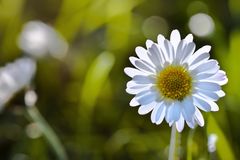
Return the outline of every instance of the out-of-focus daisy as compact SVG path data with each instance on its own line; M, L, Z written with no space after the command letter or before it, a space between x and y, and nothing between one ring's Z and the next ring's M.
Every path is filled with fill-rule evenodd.
M208 151L211 153L216 151L216 145L218 138L219 137L215 134L213 133L209 135L208 138Z
M68 49L68 45L61 35L53 28L50 26L40 21L30 21L24 25L23 29L19 37L18 42L18 46L26 53L36 58L44 57L48 54L49 54L54 57L59 59L63 58L66 54Z
M136 68L125 67L124 72L133 79L127 83L127 92L136 96L130 101L130 106L139 106L138 113L142 115L146 114L152 111L151 116L151 121L156 124L159 124L165 119L169 126L176 124L176 127L179 132L183 131L185 121L190 128L194 128L196 123L204 127L204 119L199 109L207 112L220 110L218 106L215 102L220 98L226 94L220 89L222 85L226 84L228 80L224 71L221 71L217 61L210 58L209 52L211 47L207 45L195 51L195 45L192 34L189 34L182 40L178 31L179 30L172 30L170 37L170 41L166 39L162 35L158 35L157 44L148 39L146 42L146 49L142 47L136 47L136 53L139 58L133 57L129 58L131 62Z
M35 61L29 58L21 58L12 63L7 64L5 67L0 68L0 110L2 109L5 104L9 101L14 94L29 84L32 78L35 73L36 69L36 65Z

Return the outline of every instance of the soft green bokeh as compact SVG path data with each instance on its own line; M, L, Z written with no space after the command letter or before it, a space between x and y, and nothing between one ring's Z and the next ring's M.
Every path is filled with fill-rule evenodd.
M222 88L226 91L226 96L218 102L220 110L215 113L204 113L205 127L197 127L194 131L185 126L177 152L181 159L193 160L197 159L206 160L211 159L230 160L237 159L240 155L240 127L239 123L240 109L240 13L240 0L223 0L219 1L209 0L200 0L196 1L188 0L179 1L175 0L67 0L0 0L0 64L2 66L25 54L17 46L17 40L23 26L27 22L31 20L40 20L52 26L65 38L69 45L67 56L63 60L59 60L49 57L38 60L37 72L32 84L38 96L37 108L45 119L35 117L29 118L23 102L24 91L17 94L5 107L0 116L0 159L8 160L47 160L57 159L56 152L64 153L61 148L57 148L62 144L66 151L68 159L75 160L146 160L167 159L170 134L171 130L165 122L158 126L151 123L150 114L143 116L138 115L137 108L128 107L132 96L125 92L126 82L130 79L123 72L124 67L131 66L128 57L135 55L134 50L136 46L145 46L146 39L156 40L159 33L168 37L172 29L179 29L183 38L191 31L187 23L193 14L200 13L206 13L214 20L214 32L205 37L194 36L197 48L207 45L212 45L211 57L218 60L223 70L225 70L230 82ZM49 124L38 128L48 131L42 132L42 136L33 139L27 134L26 127L33 121L44 124L46 120ZM207 144L208 136L211 132L218 136L215 153L209 153ZM60 141L49 136L48 125L52 127Z

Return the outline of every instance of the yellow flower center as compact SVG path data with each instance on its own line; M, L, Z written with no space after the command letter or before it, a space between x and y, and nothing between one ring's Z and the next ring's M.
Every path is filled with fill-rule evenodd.
M177 100L182 101L187 95L191 93L192 85L192 79L189 73L184 67L180 66L168 66L160 72L157 78L157 87L161 93L164 97L172 100Z

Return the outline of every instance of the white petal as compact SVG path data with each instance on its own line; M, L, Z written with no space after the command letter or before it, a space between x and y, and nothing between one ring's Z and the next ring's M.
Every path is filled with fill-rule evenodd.
M216 90L216 94L220 97L224 97L225 96L225 92L221 90L217 91Z
M194 85L195 87L203 90L216 91L221 90L221 89L220 85L213 82L198 82L194 83Z
M211 49L211 46L210 45L206 45L202 47L197 50L194 54L205 53L209 53Z
M170 61L170 59L169 55L166 50L164 43L165 39L163 35L162 37L161 33L159 36L158 34L158 46L160 53L161 56L164 61Z
M174 49L172 45L169 41L165 39L164 42L164 44L166 52L167 53L170 60L170 62L174 61L172 60L175 59L175 54Z
M149 55L148 53L149 58L152 62L158 69L162 69L163 65L163 61L160 51L157 46L158 45L154 44L149 48Z
M210 101L216 101L220 98L217 93L207 90L197 89L196 94L197 94L202 97L205 98Z
M174 48L175 52L176 52L178 45L181 40L180 34L178 30L177 31L176 29L172 31L170 37L170 41Z
M195 112L195 106L194 106L192 98L188 97L186 98L181 102L183 107L182 108L182 112L183 116L186 121L191 121Z
M157 38L157 41L159 45L163 47L164 46L164 42L165 38L163 35L159 34Z
M194 51L196 46L195 47L195 43L191 42L188 44L186 44L188 45L184 48L181 59L181 63L184 63L188 61L189 57L191 57Z
M155 118L155 122L157 125L161 124L165 116L166 112L166 105L165 107L164 103L159 103L159 105L158 103L159 107L156 111Z
M195 115L194 117L196 121L199 125L199 126L203 127L204 125L204 119L201 113L198 108L196 108Z
M190 63L189 63L191 67L189 68L195 68L204 62L206 62L209 58L210 57L209 53L204 53L202 54L195 58L196 57L192 57L189 59L195 59Z
M145 90L147 91L143 91L137 94L136 94L135 98L136 96L136 99L141 97L152 92L155 92L152 90Z
M175 60L178 64L182 58L183 54L184 51L187 46L185 41L183 40L181 40L177 48L176 53L176 58Z
M199 96L197 95L193 95L193 101L195 106L196 106L200 109L206 112L207 112L211 111L211 107L209 103L209 101L207 101Z
M139 94L140 92L147 91L151 91L153 89L152 85L140 84L138 84L133 81L129 81L127 84L126 92L130 94Z
M135 51L137 55L139 58L148 62L151 64L151 60L149 58L147 54L147 50L144 48L139 46L135 48Z
M192 74L200 74L202 73L207 74L205 73L210 74L215 74L219 69L218 62L215 60L209 60L206 62L201 64L195 68L192 68L190 69Z
M194 120L190 120L192 121L186 121L187 125L191 128L194 129L195 128L195 124Z
M135 97L133 98L132 99L129 104L130 106L135 107L140 105L137 101Z
M217 73L207 79L210 81L218 83L220 85L224 85L228 82L228 78L226 76L225 72L221 70L220 69Z
M155 106L156 106L156 102L153 102L147 105L143 105L139 107L138 112L140 115L144 115L152 111Z
M159 95L155 92L147 92L147 93L141 96L136 96L137 101L142 105L146 105L156 100L158 96Z
M156 123L157 119L156 121L156 117L157 111L160 106L157 105L153 110L151 114L151 119L152 123Z
M209 101L209 102L211 106L211 111L216 112L214 111L219 111L219 107L218 106L215 102L211 101Z
M157 46L160 53L160 56L163 61L162 62L163 66L165 66L165 63L169 63L170 61L169 56L166 52L165 46L164 48L159 47L161 46L159 45Z
M225 73L223 74L220 69L216 74L210 74L206 73L195 75L194 78L200 82L208 82L215 83L221 86L227 83L228 82L228 78L226 77Z
M178 121L180 117L181 107L179 102L176 102L170 106L168 110L167 117L166 119L168 123L173 122L174 122Z
M176 127L179 133L180 132L183 130L184 126L184 119L182 115L180 115L180 119L176 122Z
M208 78L214 75L215 74L202 73L200 74L194 75L194 77L196 80L203 81L207 81Z
M199 49L192 55L191 59L189 59L189 63L193 64L195 60L196 62L197 60L195 59L200 59L198 57L202 55L203 54L205 54L209 56L209 52L211 48L211 46L207 45L204 46Z
M195 100L194 102L196 106L204 111L208 112L209 111L218 111L219 109L218 105L214 102L212 101L208 101L210 100L204 99L204 98L197 95L192 96L195 97L196 102Z
M150 87L153 85L149 84L138 84L134 81L132 80L128 82L127 81L127 86L126 84L127 88L136 89L143 88L149 86Z
M153 66L147 62L143 60L138 59L135 57L130 57L129 59L132 64L137 68L140 70L141 70L148 73L155 73L155 70Z
M160 106L157 112L156 119L157 120L156 123L157 125L161 124L165 116L166 112L166 106L163 104L164 105Z
M166 110L166 114L165 119L167 123L170 123L171 122L170 117L171 119L170 112L169 110L173 110L172 109L173 104L169 105L171 106L167 106ZM173 122L173 121L172 120L172 122Z
M199 56L205 53L209 53L210 49L211 51L211 46L207 45L204 46L200 48L193 54L192 58L193 59L189 61L190 63L194 60Z
M182 106L181 108L181 103L178 101L174 103L174 108L172 109L174 109L172 113L173 118L171 118L175 121L178 121L180 117Z
M133 81L137 83L138 84L154 84L156 80L154 77L150 76L147 76L137 75L133 77Z
M189 43L193 41L193 35L192 34L188 34L184 39L187 43Z
M151 40L147 40L146 43L146 47L149 48L153 45L151 44L153 44L155 43Z
M132 78L133 77L137 75L147 75L147 74L137 69L129 67L128 67L124 68L124 70L125 74Z
M146 91L147 91L152 87L149 86L136 86L132 87L126 88L126 92L130 94L135 94L133 95L138 94L141 92Z

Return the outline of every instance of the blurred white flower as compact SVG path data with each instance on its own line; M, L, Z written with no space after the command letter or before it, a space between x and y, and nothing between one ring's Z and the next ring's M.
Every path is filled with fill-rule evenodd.
M24 25L23 29L19 37L18 41L18 45L23 51L32 56L36 58L39 58L45 56L49 54L55 58L61 59L62 58L66 55L68 49L68 45L61 35L55 30L50 26L40 21L30 21Z
M138 46L135 51L138 57L130 57L130 61L134 66L135 68L128 67L124 69L125 73L133 79L127 83L127 92L136 96L130 101L130 106L139 106L138 113L142 115L146 114L152 111L151 116L152 123L161 124L165 117L167 123L171 126L175 124L178 131L181 132L184 127L185 121L190 128L194 128L196 124L204 127L204 119L199 109L207 112L212 111L218 111L219 107L215 102L226 94L221 89L222 85L226 84L228 80L224 71L220 70L217 60L209 59L211 54L209 54L211 47L207 45L195 51L195 44L193 41L193 37L190 33L182 40L178 30L172 30L170 37L170 41L160 34L158 38L157 44L150 40L145 41L147 49Z
M33 60L29 58L21 58L12 63L7 64L5 67L0 68L0 110L2 109L5 104L9 101L14 94L29 84L32 78L35 73L36 69L36 62Z
M216 151L216 143L218 139L218 136L215 134L210 134L208 137L208 151L211 153Z
M188 25L191 31L191 32L200 37L203 37L208 36L213 33L215 27L213 19L208 15L204 13L200 13L193 15L190 19Z

